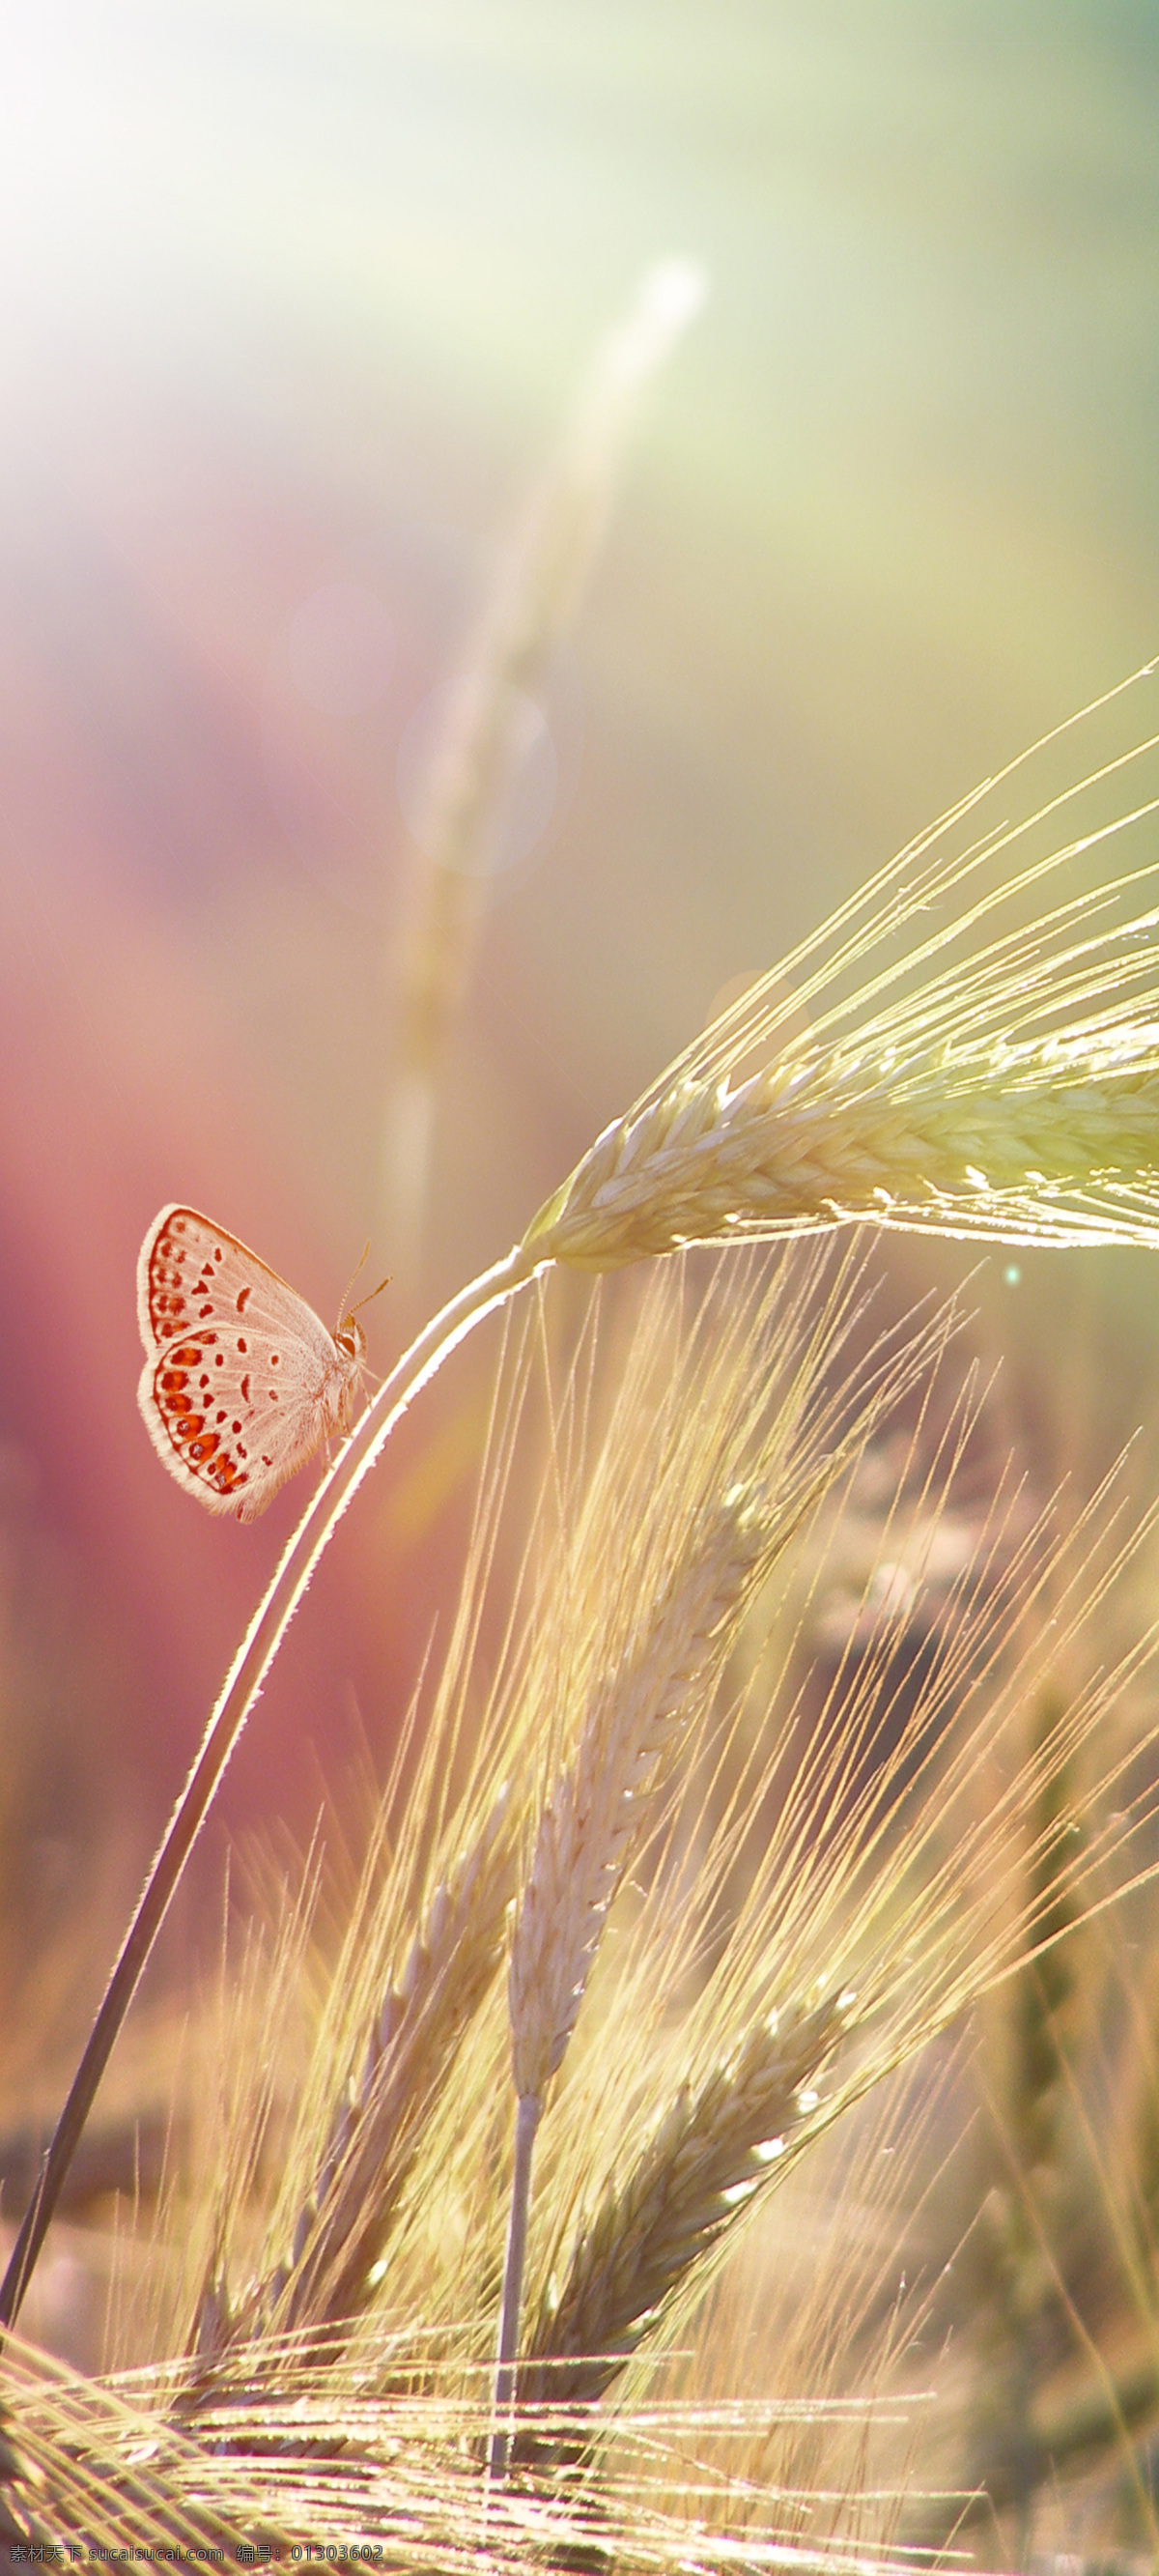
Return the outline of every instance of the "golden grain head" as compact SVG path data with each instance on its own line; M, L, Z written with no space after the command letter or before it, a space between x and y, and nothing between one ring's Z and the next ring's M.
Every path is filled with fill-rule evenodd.
M1156 861L1042 907L1041 887L1075 874L1089 851L1155 815L1154 796L1102 820L1097 795L1157 745L1151 738L959 850L960 825L996 787L1045 748L1040 744L872 880L794 953L744 993L590 1149L526 1231L527 1251L597 1272L693 1243L813 1231L857 1219L903 1228L1016 1242L1159 1242L1159 913L1129 911L1131 893L1154 878ZM1042 856L1030 856L1038 832L1061 813L1084 827ZM1004 862L1026 841L1013 875ZM1120 692L1084 713L1096 719Z

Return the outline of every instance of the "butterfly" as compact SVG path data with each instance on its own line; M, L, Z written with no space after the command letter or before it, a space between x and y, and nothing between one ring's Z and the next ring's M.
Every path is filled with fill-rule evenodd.
M262 1514L283 1483L308 1462L332 1433L348 1433L365 1363L366 1337L356 1312L347 1314L333 1335L303 1298L240 1241L190 1207L163 1207L145 1236L138 1263L138 1320L147 1356L138 1387L138 1402L153 1445L172 1476L211 1511L248 1522Z

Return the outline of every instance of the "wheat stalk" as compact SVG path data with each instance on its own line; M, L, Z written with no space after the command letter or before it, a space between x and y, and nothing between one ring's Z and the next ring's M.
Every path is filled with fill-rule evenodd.
M705 281L698 267L670 259L644 273L631 312L599 347L560 445L504 561L450 697L447 718L428 761L403 925L394 963L397 1035L383 1139L385 1201L395 1275L412 1283L420 1253L439 1062L470 973L487 889L487 840L505 782L521 766L527 703L542 687L554 653L571 624L601 543L626 445L643 393L703 301Z
M774 1552L757 1493L742 1488L725 1496L701 1548L641 1619L639 1644L629 1668L609 1672L592 1700L572 1768L556 1783L544 1810L512 1940L509 1982L513 2077L517 2094L541 2096L561 2063L576 2020L604 1921L632 1858L649 1828L655 1804L677 1752L729 1650L742 1609Z

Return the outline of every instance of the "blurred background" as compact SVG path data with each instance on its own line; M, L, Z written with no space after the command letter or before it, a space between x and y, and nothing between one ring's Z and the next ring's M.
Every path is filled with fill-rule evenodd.
M126 1903L179 1785L226 1665L308 1489L292 1486L252 1530L203 1514L160 1469L138 1416L134 1261L158 1206L186 1199L247 1240L330 1320L369 1237L368 1285L399 1262L385 1144L408 908L431 829L431 767L453 682L487 633L598 352L660 261L689 291L601 486L602 526L519 708L526 759L472 886L468 976L439 1077L426 1234L365 1320L380 1370L413 1322L506 1246L587 1144L714 1008L985 772L1159 649L1159 23L1151 6L897 0L171 0L13 1L0 38L0 1738L6 2082L47 2086L100 1988ZM216 1944L222 1837L277 1815L299 1836L363 1740L382 1761L458 1561L495 1343L448 1370L346 1521L250 1727L156 1973ZM1141 1254L985 1260L979 1330L1044 1417L1061 1332L1088 1355L1101 1430L1138 1418L1153 1336L1153 1272ZM893 1246L895 1294L966 1274L976 1249Z

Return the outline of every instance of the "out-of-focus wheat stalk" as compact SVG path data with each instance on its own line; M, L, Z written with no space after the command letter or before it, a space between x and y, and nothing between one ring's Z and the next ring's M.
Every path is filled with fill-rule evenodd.
M403 920L392 973L392 1058L383 1136L384 1222L395 1275L405 1295L416 1286L425 1216L437 1078L448 1034L462 1003L486 897L489 846L510 782L527 756L527 719L578 604L600 548L627 444L645 390L700 307L705 293L705 274L691 261L671 259L650 268L641 279L632 311L599 346L559 447L504 558L449 697L446 721L429 754Z
M1025 1819L1027 1896L1059 1942L1016 1972L985 2014L979 2072L983 2113L974 2163L971 2229L937 2302L939 2336L951 2325L959 2355L956 2397L947 2405L944 2444L956 2474L956 2496L912 2496L901 2526L908 2544L943 2549L1001 2517L1020 2561L1039 2555L1059 2501L1083 2488L1100 2533L1134 2541L1121 2563L1151 2565L1159 2541L1151 2463L1159 2381L1155 2360L1155 2238L1148 2207L1154 2189L1147 2097L1154 2098L1153 2003L1142 1964L1153 1944L1153 1905L1124 1904L1105 1924L1074 1922L1074 1889L1058 1896L1059 1864L1092 1829L1091 1790L1071 1761L1056 1772ZM1031 1713L1032 1731L1045 1736L1059 1725L1066 1703L1052 1690Z
M1063 2236L1068 2115L1067 2040L1081 1968L1081 1949L1072 1937L1077 1910L1072 1892L1057 1890L1059 1864L1080 1834L1081 1791L1070 1762L1049 1775L1037 1811L1028 1816L1027 1909L1040 1919L1051 1946L1033 1958L997 2000L1000 2018L993 2076L992 2122L1000 2140L994 2179L978 2218L971 2252L983 2332L961 2484L985 2500L985 2511L1014 2507L1029 2540L1026 2518L1033 2494L1048 2468L1033 2414L1059 2301L1059 2283L1045 2249ZM1033 1716L1034 1733L1044 1745L1062 1721L1064 1705L1056 1691L1046 1693ZM921 2536L942 2543L949 2536L925 2519ZM952 2518L957 2530L977 2517L969 2507Z

